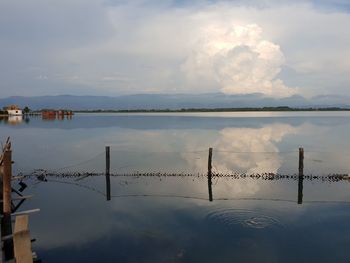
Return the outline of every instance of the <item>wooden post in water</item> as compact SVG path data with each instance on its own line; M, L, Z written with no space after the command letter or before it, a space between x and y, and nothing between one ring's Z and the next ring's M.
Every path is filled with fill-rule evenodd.
M105 148L106 154L106 174L105 172L106 180L106 195L107 201L111 200L110 177L110 146L106 146Z
M209 148L208 163L208 187L209 197L209 201L211 202L213 201L212 190L212 148Z
M304 162L304 150L301 146L299 149L299 177L302 176L303 176Z
M11 150L6 150L3 155L3 213L6 214L11 214L11 186L12 166L12 154Z
M211 177L212 173L212 148L209 148L208 163L208 175L210 175Z
M298 181L298 202L296 203L301 204L303 203L303 180L304 180L303 176L299 176Z
M0 167L0 185L1 196L0 198L2 202L3 199L3 191L2 193L3 189L3 163L1 160ZM3 212L3 205L0 205L0 213L2 216ZM1 158L2 160L2 155L0 156Z
M1 226L1 233L2 237L7 236L12 234L11 212L11 195L12 187L11 189L12 166L12 152L10 148L6 148L3 153L3 166L2 170L3 176L2 175L3 185L3 214ZM8 240L5 240L3 245L5 260L9 260L13 258L13 243L12 239Z
M304 171L304 150L301 146L299 149L299 168L298 185L298 204L302 204L303 200L303 189Z

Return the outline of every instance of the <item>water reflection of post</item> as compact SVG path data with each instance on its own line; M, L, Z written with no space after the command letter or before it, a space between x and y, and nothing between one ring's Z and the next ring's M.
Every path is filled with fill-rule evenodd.
M213 201L212 190L212 148L209 148L208 165L208 187L209 197L209 201L211 202Z
M304 150L303 148L299 148L299 168L298 185L298 204L302 204L303 200L303 183L304 177L303 173L304 163Z
M107 201L111 200L111 195L110 178L110 147L108 146L107 145L105 149L106 151L106 174L105 172L106 180L106 195Z

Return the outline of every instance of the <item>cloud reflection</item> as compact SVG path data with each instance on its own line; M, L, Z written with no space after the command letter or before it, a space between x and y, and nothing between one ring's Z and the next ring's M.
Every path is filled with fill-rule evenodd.
M282 160L277 145L286 135L296 133L298 129L288 124L275 124L257 128L225 128L219 132L219 137L211 144L214 149L214 157L213 161L214 169L220 172L228 173L237 172L248 173L277 172L281 165ZM193 160L189 155L183 155L183 158L187 159L188 163L193 165L195 170L206 166L206 159L199 159ZM198 148L201 146L197 146L190 142L188 148Z

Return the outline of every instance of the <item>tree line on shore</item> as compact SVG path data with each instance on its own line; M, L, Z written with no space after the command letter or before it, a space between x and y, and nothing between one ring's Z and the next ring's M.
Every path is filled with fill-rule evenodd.
M314 108L310 107L298 108L293 108L286 106L280 106L276 107L253 107L231 108L193 108L171 109L134 109L112 110L104 110L100 109L94 110L77 110L74 112L89 113L149 113L156 113L179 112L233 112L264 111L350 111L350 108L332 107Z

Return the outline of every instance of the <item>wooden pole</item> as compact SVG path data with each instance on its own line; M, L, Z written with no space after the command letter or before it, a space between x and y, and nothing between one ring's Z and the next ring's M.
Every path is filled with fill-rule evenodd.
M1 155L0 173L0 189L1 193L0 194L1 201L3 204L3 169L2 158L3 156ZM0 212L2 216L3 213L3 205L0 205Z
M3 170L2 168L3 176L2 175L3 183L3 214L1 228L2 232L1 233L2 236L7 236L12 234L11 212L11 193L12 187L11 189L12 166L12 151L9 149L5 149L3 156ZM13 240L5 240L4 243L4 248L3 246L4 252L5 260L9 260L13 258Z
M304 171L304 150L301 146L299 149L299 169L298 186L298 204L302 204L303 200L303 189Z
M110 146L106 146L105 150L106 152L106 197L107 201L111 200L110 177Z
M211 177L212 173L212 148L209 148L208 163L208 175L210 175Z
M208 185L209 201L211 202L213 201L212 188L212 148L209 148L208 163Z
M299 176L298 181L298 202L296 203L301 204L303 203L303 180L304 180L303 176Z
M304 162L304 150L301 146L299 149L299 177L302 177L303 176Z
M209 201L211 202L213 201L212 188L212 177L208 175L208 187Z
M11 150L6 150L3 155L3 213L6 214L11 214L11 187L12 167L12 154Z
M106 175L108 174L109 176L110 172L110 146L106 146L105 148L106 156Z

